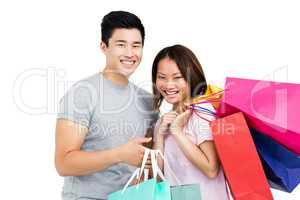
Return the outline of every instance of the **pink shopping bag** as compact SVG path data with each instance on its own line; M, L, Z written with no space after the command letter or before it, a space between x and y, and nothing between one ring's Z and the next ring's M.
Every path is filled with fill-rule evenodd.
M220 106L217 112L219 116L226 116L241 110L245 114L248 124L258 131L272 138L289 149L300 156L300 105L299 107L300 99L300 84L284 83L269 81L234 78L230 77L226 79L225 90Z

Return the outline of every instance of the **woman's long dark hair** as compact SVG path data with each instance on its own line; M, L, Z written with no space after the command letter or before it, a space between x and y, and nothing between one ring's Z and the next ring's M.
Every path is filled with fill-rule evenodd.
M204 94L207 88L206 79L200 63L195 55L191 50L184 46L180 45L173 45L175 46L170 46L163 49L157 54L154 60L152 67L152 75L153 91L154 97L153 106L154 110L158 110L162 102L163 97L157 89L156 86L157 73L158 65L161 60L165 58L169 58L176 63L181 73L188 85L190 89L190 93L191 97L195 97L195 96Z

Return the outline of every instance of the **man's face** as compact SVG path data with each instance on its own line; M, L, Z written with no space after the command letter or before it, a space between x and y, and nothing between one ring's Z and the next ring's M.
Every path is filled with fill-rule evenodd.
M114 72L120 73L128 78L136 69L140 63L142 58L142 52L143 48L142 41L142 37L140 31L137 29L127 29L121 28L114 30L112 35L108 42L108 46L105 45L105 43L101 42L101 47L103 51L106 56L106 67Z

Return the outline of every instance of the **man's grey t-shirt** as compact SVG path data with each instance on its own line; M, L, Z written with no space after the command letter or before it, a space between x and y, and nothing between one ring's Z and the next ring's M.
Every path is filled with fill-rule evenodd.
M113 148L126 143L131 139L135 137L144 137L149 127L153 125L157 117L156 113L152 112L152 95L130 82L125 86L115 84L103 77L102 73L99 73L80 81L73 85L61 100L59 104L59 109L58 118L64 118L87 127L88 131L83 144L80 150L87 151L99 151ZM90 175L84 176L70 176L64 178L64 185L62 195L64 200L79 199L106 199L110 193L120 190L126 183L135 169L135 167L122 163L112 166L104 171L100 171Z

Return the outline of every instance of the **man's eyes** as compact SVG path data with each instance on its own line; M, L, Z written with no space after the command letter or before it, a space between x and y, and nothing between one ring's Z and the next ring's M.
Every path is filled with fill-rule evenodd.
M121 47L126 47L127 45L123 43L117 43L116 46ZM132 45L133 48L141 48L141 45L139 44L135 44L137 45Z
M127 45L120 43L115 44L119 47L125 47Z

